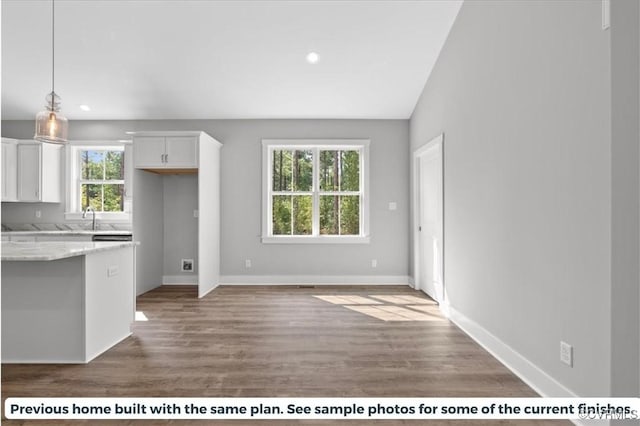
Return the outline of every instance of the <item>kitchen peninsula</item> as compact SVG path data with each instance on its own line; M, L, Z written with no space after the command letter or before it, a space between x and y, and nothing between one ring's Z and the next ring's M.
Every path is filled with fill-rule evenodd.
M130 328L135 316L135 243L130 241L116 242L97 242L58 241L54 242L2 242L2 363L87 363L131 334Z

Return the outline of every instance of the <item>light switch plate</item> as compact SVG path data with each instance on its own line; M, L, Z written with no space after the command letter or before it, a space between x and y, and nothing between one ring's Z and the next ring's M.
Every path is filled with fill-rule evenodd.
M560 344L560 360L564 363L571 367L573 366L573 347L569 344L565 342L561 341Z

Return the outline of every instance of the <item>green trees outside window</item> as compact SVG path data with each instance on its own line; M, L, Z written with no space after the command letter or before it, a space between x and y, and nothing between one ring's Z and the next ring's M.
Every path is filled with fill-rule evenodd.
M120 150L81 150L79 153L81 166L80 181L80 205L83 211L89 206L98 212L124 212L124 152Z
M271 181L272 235L313 235L314 214L318 214L317 221L318 235L360 235L361 190L360 185L360 151L356 149L325 149L321 147L313 149L272 149L271 154Z

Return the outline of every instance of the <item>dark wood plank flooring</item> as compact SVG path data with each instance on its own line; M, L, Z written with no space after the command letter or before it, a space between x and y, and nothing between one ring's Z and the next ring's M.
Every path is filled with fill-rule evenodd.
M404 286L321 286L314 288L300 288L296 286L221 286L202 299L198 299L195 287L165 286L139 296L136 308L145 314L149 321L134 323L134 334L87 365L2 365L2 400L8 397L387 397L531 397L537 394L454 325L440 316L434 303L421 293ZM393 295L419 297L423 302L413 311L425 313L424 321L385 321L316 297L351 295L377 300L391 311L407 309L402 302L392 303L370 296ZM464 425L562 425L570 422L536 421L430 421L429 424ZM339 421L225 421L224 424L339 424ZM211 424L211 421L132 421L124 424ZM348 424L423 424L427 421L349 421ZM47 421L30 422L8 421L3 418L3 424L62 424ZM94 421L68 421L72 424L96 424ZM106 424L119 424L123 422L102 421Z

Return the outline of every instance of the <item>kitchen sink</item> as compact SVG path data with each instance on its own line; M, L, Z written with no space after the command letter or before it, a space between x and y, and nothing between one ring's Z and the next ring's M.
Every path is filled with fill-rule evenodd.
M92 241L132 241L132 235L130 234L96 234L92 236Z

